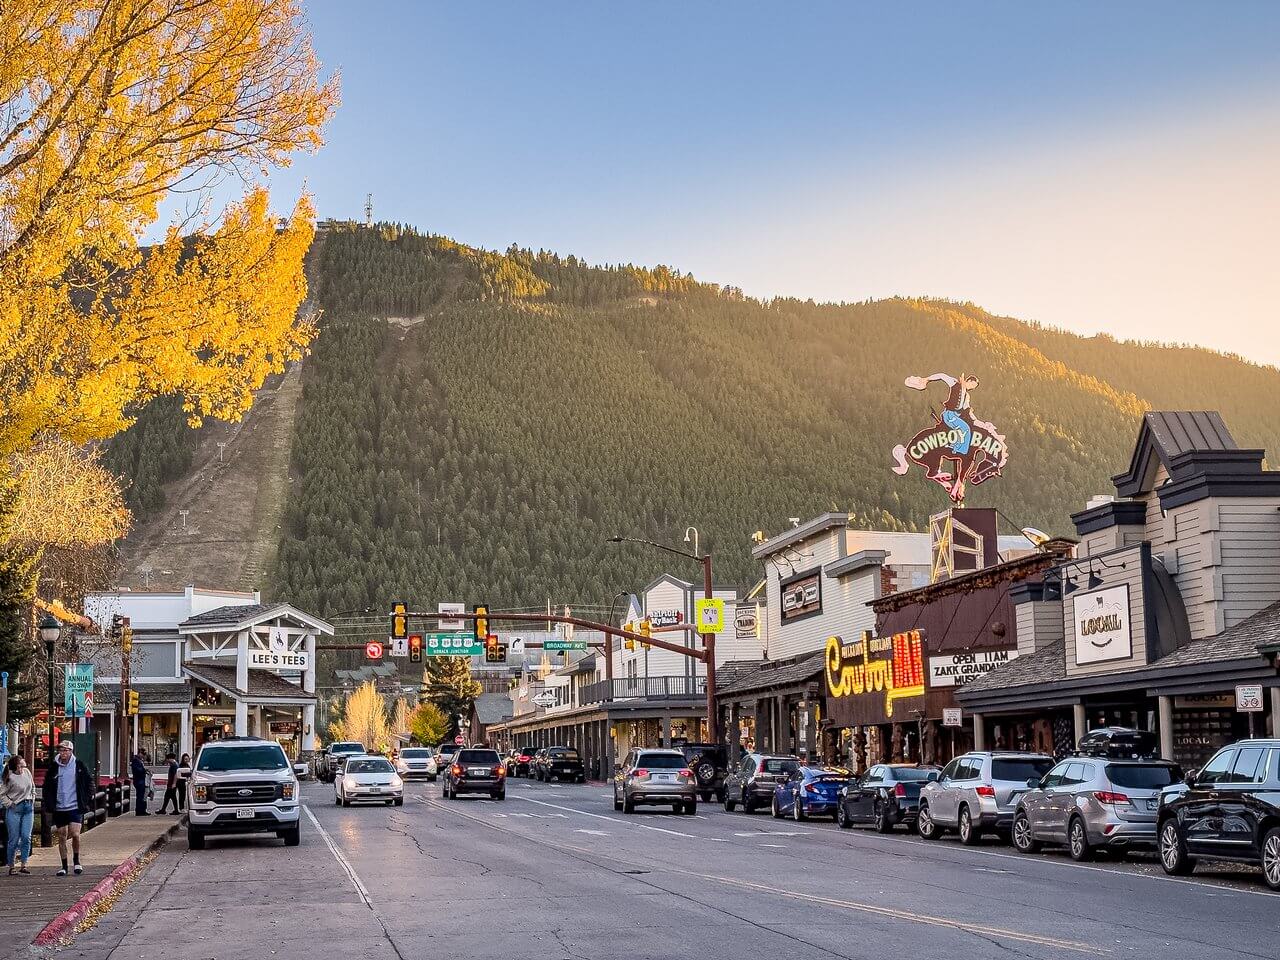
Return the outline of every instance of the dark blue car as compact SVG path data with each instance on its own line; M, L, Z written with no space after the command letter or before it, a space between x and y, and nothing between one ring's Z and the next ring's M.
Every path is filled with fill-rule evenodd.
M838 809L840 789L849 781L848 771L829 768L800 766L782 783L775 788L772 804L772 814L775 819L790 815L795 821L803 821L809 816L826 815L834 818Z

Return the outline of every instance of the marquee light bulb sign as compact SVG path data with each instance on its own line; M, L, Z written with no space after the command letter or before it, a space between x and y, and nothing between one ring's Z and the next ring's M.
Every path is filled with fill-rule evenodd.
M923 392L931 382L942 382L949 390L940 412L933 412L933 424L915 434L909 441L894 447L895 473L905 475L914 464L922 468L927 478L943 486L954 504L963 506L967 484L980 484L994 476L1000 476L1008 458L1008 451L1004 436L989 422L977 419L971 407L971 393L980 385L977 377L965 373L958 379L947 374L938 373L927 377L911 376L906 378L905 386Z

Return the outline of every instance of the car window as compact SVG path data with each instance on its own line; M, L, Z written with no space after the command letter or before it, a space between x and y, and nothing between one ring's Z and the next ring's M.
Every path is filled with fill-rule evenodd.
M1111 763L1106 766L1107 777L1116 786L1140 789L1157 789L1181 781L1182 775L1180 768L1172 764L1139 764Z
M1211 784L1223 782L1228 778L1237 751L1233 748L1221 751L1210 760L1201 770L1196 778L1199 783Z
M960 780L970 780L979 776L981 772L982 760L975 758L968 758L963 760L960 767L955 774L955 779Z
M954 778L960 765L960 760L957 759L950 762L944 767L939 777L939 781L945 781Z
M637 758L637 766L648 769L682 769L687 765L683 756L657 753L641 753Z
M1062 776L1061 782L1061 786L1071 786L1084 782L1086 774L1085 763L1074 761L1068 764Z
M1233 764L1229 779L1221 782L1242 783L1261 783L1265 778L1265 764L1266 750L1261 747L1250 747L1241 747Z
M405 759L427 759L433 755L433 751L429 748L408 748L401 751L401 757Z
M772 774L793 774L799 769L799 765L798 761L789 759L770 759L765 761L765 772Z
M384 773L393 772L393 766L384 758L352 758L346 762L345 772L349 774L366 773Z
M924 768L886 768L886 779L901 782L920 782L927 781L931 775L937 771Z
M885 768L881 766L874 766L868 773L862 782L867 785L878 784L883 781Z
M282 749L277 744L259 744L201 750L196 767L198 771L219 772L237 770L277 770L289 768L289 763Z
M1053 761L1048 758L1000 758L992 760L992 779L999 781L1010 781L1023 783L1032 778L1039 779L1053 767Z
M559 748L551 751L549 755L557 758L575 760L579 758L578 750L566 748Z
M496 751L486 750L467 749L460 751L455 759L458 764L496 764L501 760Z
M1060 763L1049 771L1042 783L1042 788L1048 789L1049 788L1060 786L1068 764L1066 763Z

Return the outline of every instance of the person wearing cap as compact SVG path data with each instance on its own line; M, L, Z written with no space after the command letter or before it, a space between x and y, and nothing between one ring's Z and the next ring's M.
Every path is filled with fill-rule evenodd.
M57 831L59 851L62 865L56 875L62 877L68 874L67 842L69 837L72 850L72 869L75 874L83 873L80 861L80 836L84 815L92 810L94 791L86 765L74 755L74 744L69 741L61 741L47 770L43 784L41 802L42 816L50 818L53 828Z

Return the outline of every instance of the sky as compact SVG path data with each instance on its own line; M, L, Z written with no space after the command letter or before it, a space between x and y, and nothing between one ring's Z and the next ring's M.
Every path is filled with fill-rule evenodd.
M273 196L283 210L306 184L322 217L360 218L369 192L376 215L491 249L516 243L600 262L664 263L754 295L853 301L896 295L945 297L1083 333L1200 344L1280 365L1280 3L832 3L468 3L304 0L319 58L341 74L343 104L327 129L325 148L271 177Z

